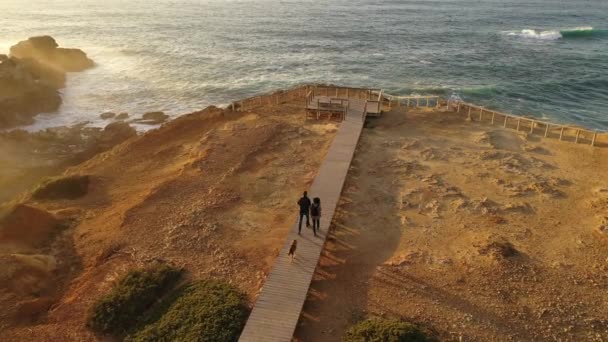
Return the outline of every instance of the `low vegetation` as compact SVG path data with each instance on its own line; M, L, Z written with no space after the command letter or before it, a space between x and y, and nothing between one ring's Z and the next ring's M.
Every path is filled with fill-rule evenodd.
M350 328L342 338L342 342L424 342L429 340L425 333L416 326L412 324L396 320L376 319L371 319L359 323Z
M180 278L182 271L169 266L158 264L148 269L131 271L118 282L111 292L95 303L88 317L87 325L97 332L118 335L123 335L132 329L138 322L146 311L174 286Z
M168 299L151 322L137 332L128 337L126 341L138 342L149 341L190 341L223 342L237 341L242 330L247 316L247 309L244 295L232 286L219 281L209 280L192 284L182 289L172 298Z
M88 191L89 182L90 180L88 175L73 175L73 176L51 179L43 183L35 189L32 196L36 199L46 200L61 199L76 199L86 195Z

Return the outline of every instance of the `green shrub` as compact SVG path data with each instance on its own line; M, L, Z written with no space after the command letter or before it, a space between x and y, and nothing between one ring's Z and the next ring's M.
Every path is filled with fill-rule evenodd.
M430 340L418 327L409 323L403 322L396 320L370 319L359 323L350 328L342 338L342 342L422 342Z
M190 285L182 289L175 297L168 300L164 312L158 314L159 318L132 335L127 337L125 341L133 342L154 341L190 341L223 342L237 341L244 326L247 315L247 308L245 304L245 297L235 288L222 282L209 280Z
M87 320L87 326L98 332L119 335L126 333L136 325L146 311L165 293L174 286L181 276L181 271L166 265L160 264L145 270L135 270L130 272L119 281L109 294L103 297L94 304Z
M57 178L49 180L38 186L34 191L32 196L36 199L75 199L86 195L88 191L89 181L89 176L74 175L61 178Z

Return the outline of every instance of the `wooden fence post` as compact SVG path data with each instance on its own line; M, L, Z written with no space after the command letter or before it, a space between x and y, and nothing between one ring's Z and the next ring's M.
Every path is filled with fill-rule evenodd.
M517 129L516 127L517 131L519 131L521 119L519 117L517 120Z
M580 129L577 129L575 141L575 143L578 143L579 138L580 134Z
M530 121L531 126L530 128L530 132L528 133L533 133L534 127L535 122L531 120Z
M508 117L506 114L504 117L504 122L503 127L505 127L506 129Z
M596 137L597 135L597 131L595 131L592 138L591 145L591 146L595 146Z
M491 120L491 124L494 125L495 113L493 110Z
M468 120L471 120L472 122L471 111L471 107L472 106L468 105Z
M549 125L547 122L545 131L544 136L545 137L549 136L548 135L548 132L550 127L550 123Z
M426 108L429 108L429 97L427 97L426 100Z
M561 142L563 135L564 131L564 127L561 127L561 129L559 139Z

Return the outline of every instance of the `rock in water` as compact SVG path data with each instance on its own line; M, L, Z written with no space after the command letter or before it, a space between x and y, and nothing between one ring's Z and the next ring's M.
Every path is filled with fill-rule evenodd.
M168 119L169 117L168 115L161 111L158 111L154 112L149 112L145 113L142 117L142 119L146 121L145 123L155 124L159 124L162 123Z
M120 113L116 116L116 120L125 120L129 118L129 114L125 112L121 113Z
M119 121L108 124L102 132L100 139L100 143L104 143L110 145L108 146L113 146L119 143L132 137L137 135L136 130L127 123Z
M20 59L29 58L45 64L49 64L54 67L65 72L77 72L85 70L94 66L94 62L87 57L86 53L79 49L59 48L54 38L47 36L40 36L36 37L32 37L25 41L22 41L10 48L10 55Z
M112 112L105 112L101 114L100 113L100 118L105 120L113 118L117 115L116 114Z
M61 98L57 89L65 87L66 72L80 71L94 66L93 61L87 57L85 53L78 49L69 49L59 48L55 40L49 35L27 39L10 48L11 56L0 55L0 128L9 128L33 123L33 119L38 113L55 111L61 106Z
M61 98L57 89L56 85L64 81L55 77L55 81L48 81L48 79L41 76L40 70L37 66L38 64L34 61L26 62L0 54L0 128L8 128L33 123L33 117L41 112L52 112L58 109L61 104Z

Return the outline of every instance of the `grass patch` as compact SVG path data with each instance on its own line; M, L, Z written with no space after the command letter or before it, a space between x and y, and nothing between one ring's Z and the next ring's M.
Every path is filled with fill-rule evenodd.
M244 295L231 285L216 280L208 280L192 284L183 288L171 298L166 301L163 306L145 326L137 332L130 335L124 340L131 342L156 341L187 341L228 342L237 341L244 326L247 315L247 309Z
M182 271L166 265L159 264L144 270L137 270L131 271L118 282L111 292L96 302L92 308L87 321L87 325L97 332L118 335L122 335L128 332L136 325L146 311L165 293L172 288L181 277Z
M61 178L57 178L48 180L43 183L36 188L33 193L33 198L38 199L76 199L86 195L88 193L88 189L90 178L88 175L74 175Z
M430 341L426 334L416 326L412 324L396 320L382 319L372 319L358 323L349 329L342 338L342 342L421 342Z

